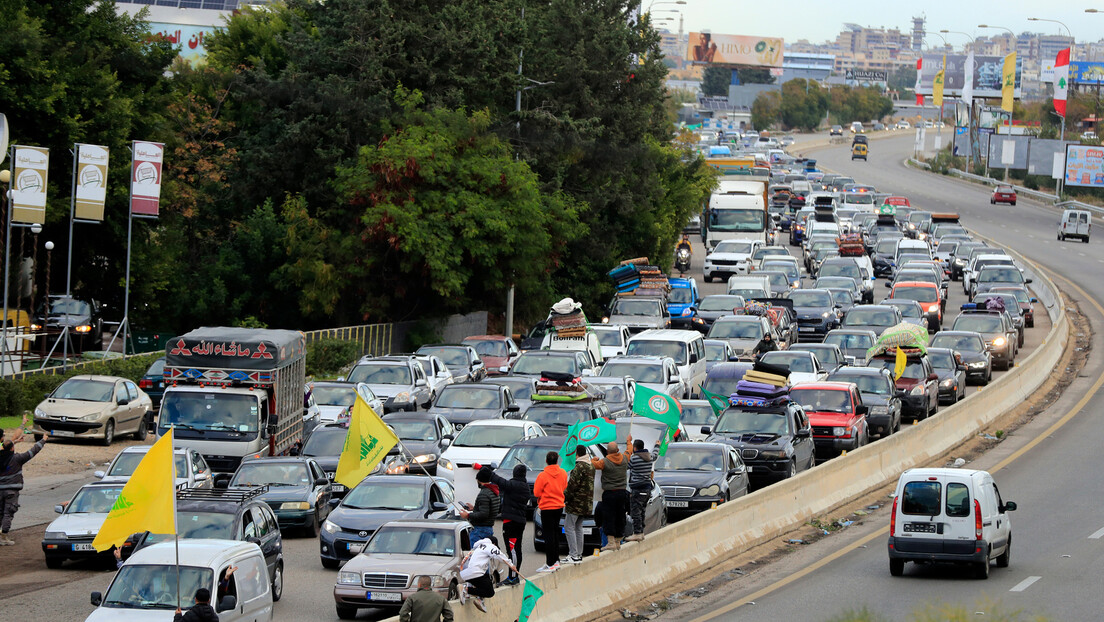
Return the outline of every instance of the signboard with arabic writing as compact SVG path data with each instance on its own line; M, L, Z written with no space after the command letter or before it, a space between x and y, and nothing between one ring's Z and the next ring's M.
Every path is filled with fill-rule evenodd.
M159 213L159 200L162 181L164 144L141 141L132 141L131 193L131 214L136 216L157 217Z
M217 327L204 327L169 340L166 347L166 366L171 367L256 370L272 370L285 365L305 355L305 338L299 331Z
M1065 184L1071 186L1082 186L1100 188L1104 188L1104 147L1094 146L1066 145Z
M149 26L152 39L160 39L170 42L176 47L181 58L194 65L205 60L206 52L204 44L204 38L214 33L215 27L151 22Z
M106 191L109 152L107 147L84 144L77 144L77 173L74 181L75 195L75 217L79 220L99 222L103 220Z
M43 224L45 219L49 157L49 149L16 145L14 149L14 167L11 180L11 219L12 223L35 224Z

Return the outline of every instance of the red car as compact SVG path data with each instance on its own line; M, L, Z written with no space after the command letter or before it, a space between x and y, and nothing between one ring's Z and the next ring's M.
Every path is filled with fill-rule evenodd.
M1006 185L997 185L994 189L991 199L991 204L1002 203L1007 203L1015 207L1017 200L1017 195L1012 186Z
M902 281L893 285L889 299L908 299L917 301L923 309L928 321L929 330L936 333L942 325L942 309L944 305L941 289L933 283L920 281Z
M500 369L512 367L520 354L520 349L512 338L501 335L480 335L468 337L462 340L462 345L467 345L473 347L488 371L488 375L492 376L506 374Z
M868 443L869 433L867 418L868 407L862 403L861 395L855 384L848 382L797 383L790 391L789 397L802 406L811 424L815 450L818 456L834 456L845 450L853 450Z
M901 207L911 207L911 204L908 198L901 196L889 196L884 199L882 205L891 205Z

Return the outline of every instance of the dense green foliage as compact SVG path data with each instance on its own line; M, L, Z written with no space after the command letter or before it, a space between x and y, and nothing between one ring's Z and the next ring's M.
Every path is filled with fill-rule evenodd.
M707 96L728 96L732 70L729 67L708 65L703 69L701 85L702 93Z
M0 413L15 416L27 411L33 411L34 407L44 399L44 395L51 392L65 380L73 375L92 374L124 377L137 382L157 358L164 356L163 351L131 357L92 362L73 368L66 373L30 375L22 379L0 378Z
M888 97L884 96L879 88L873 87L859 87L833 86L829 93L830 102L828 107L833 122L846 125L854 121L867 122L880 119L892 113L893 109L893 102Z
M325 377L333 376L356 359L358 352L358 346L357 342L334 338L326 338L309 343L307 347L306 360L306 371L308 376Z
M758 95L752 106L752 124L762 130L780 122L784 129L812 130L818 127L828 112L832 123L846 124L856 120L866 122L882 118L892 113L894 103L876 87L853 87L835 85L826 90L816 82L799 78L783 83L781 93L764 92Z
M782 104L781 93L777 91L763 91L758 94L751 107L751 119L753 127L759 130L767 130L780 121L781 106Z
M783 85L780 114L784 126L788 128L797 128L808 131L815 130L824 118L828 108L828 93L820 87L819 83L798 78L788 81Z

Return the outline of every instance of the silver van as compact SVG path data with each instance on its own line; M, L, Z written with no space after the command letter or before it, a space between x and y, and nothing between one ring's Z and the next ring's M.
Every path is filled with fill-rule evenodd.
M696 331L687 330L666 329L644 331L630 338L626 351L627 356L668 356L674 361L685 388L684 398L699 396L700 388L706 377L706 361L704 339L702 335Z

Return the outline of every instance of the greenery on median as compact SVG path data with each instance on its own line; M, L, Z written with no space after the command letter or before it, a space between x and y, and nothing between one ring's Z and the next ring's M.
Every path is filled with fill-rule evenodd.
M970 620L977 620L982 615L987 622L1047 622L1049 618L1039 615L1026 614L1019 610L1008 611L1003 606L988 599L983 599L971 607L946 603L929 603L913 611L907 619L911 622L966 622ZM840 615L829 618L826 622L889 622L890 618L864 607L856 610L852 609Z

